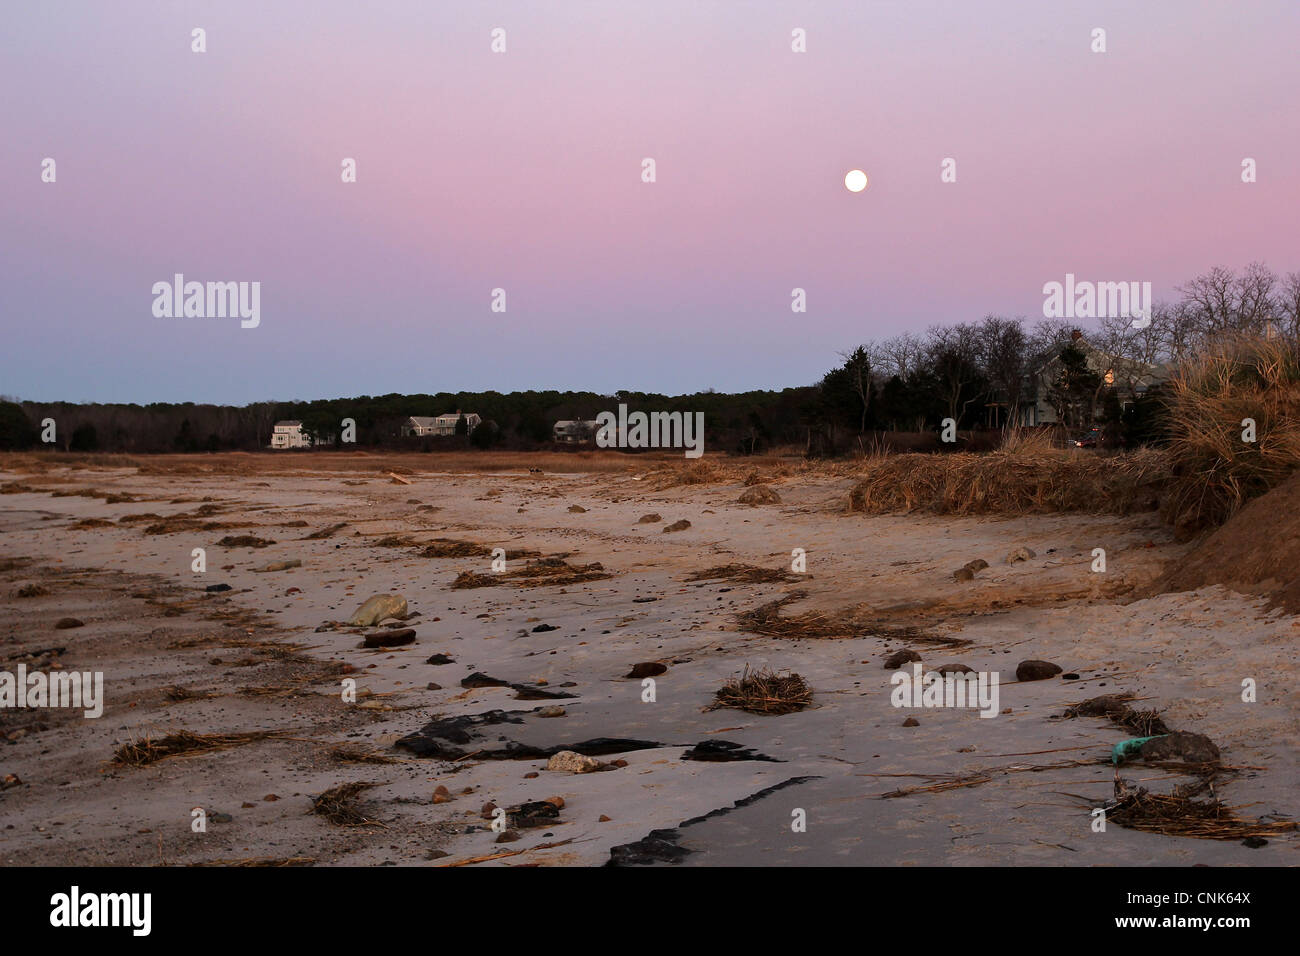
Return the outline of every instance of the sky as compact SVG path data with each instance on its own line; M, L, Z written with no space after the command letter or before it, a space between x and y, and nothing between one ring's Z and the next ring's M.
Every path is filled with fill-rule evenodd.
M496 2L222 0L214 2L44 2L8 5L0 35L0 394L28 400L245 402L460 390L735 391L811 384L858 342L994 314L1042 318L1043 285L1071 274L1096 281L1151 281L1157 300L1213 265L1300 270L1300 4L1293 0L1058 2L591 0ZM260 282L260 325L243 329L238 318L155 317L153 285L179 273L189 281ZM861 194L845 190L844 173L860 167L871 182ZM792 289L805 289L807 312L791 312ZM1257 161L1257 182L1240 181L1245 157ZM957 182L941 182L941 161L955 159ZM343 158L356 159L356 183L342 182ZM206 31L206 53L191 52L193 28ZM1092 52L1094 28L1106 30L1106 53ZM806 53L791 50L794 29L806 30ZM642 159L655 159L655 182L642 182ZM493 29L505 30L506 52L492 52ZM493 289L505 289L505 312L492 312ZM44 159L55 159L55 182L42 182Z

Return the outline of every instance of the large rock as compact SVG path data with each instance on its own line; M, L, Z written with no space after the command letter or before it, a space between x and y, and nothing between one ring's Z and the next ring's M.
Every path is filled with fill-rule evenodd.
M1019 663L1016 672L1016 679L1023 682L1049 679L1061 673L1063 668L1053 663L1039 660L1027 660Z
M600 770L604 765L600 760L571 751L560 751L549 758L546 767L547 771L578 773L587 773Z
M352 626L373 626L388 618L404 618L407 611L407 603L404 597L394 594L374 595L363 603L347 623Z

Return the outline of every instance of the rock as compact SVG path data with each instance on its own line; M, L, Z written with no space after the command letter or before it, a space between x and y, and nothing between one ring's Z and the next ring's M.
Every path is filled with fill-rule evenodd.
M500 833L496 838L495 843L509 843L518 841L522 837L517 832L508 830Z
M480 817L485 820L491 820L498 808L494 802L490 801L484 804L480 812Z
M218 584L206 586L205 591L209 593L215 593L228 591L232 589L232 588L229 584L222 583Z
M652 677L664 674L668 668L665 664L658 662L644 662L635 664L627 675L625 675L627 679L642 679L648 677Z
M441 653L437 653L430 656L425 663L432 665L445 665L454 663L454 659L447 655Z
M756 484L746 490L738 499L738 503L754 506L765 504L780 504L781 500L778 494L765 484Z
M404 597L394 594L374 595L363 603L349 620L348 624L352 626L373 626L388 618L403 618L407 611L407 603Z
M434 682L430 682L426 685L426 689L429 690L434 691L443 689L442 686Z
M281 798L277 795L273 793L264 796L262 799L265 802L278 802Z
M460 681L462 687L470 689L488 687L506 687L511 686L509 682L500 679L494 678L481 672L475 672Z
M545 769L554 772L587 773L600 770L604 764L600 760L571 751L560 751L549 758Z
M1036 552L1023 546L1012 551L1007 555L1005 560L1007 564L1013 564L1022 561L1026 561L1036 557Z
M607 815L601 814L598 818L598 822L611 822L611 818Z
M435 860L444 858L450 855L448 852L438 849L430 849L425 856L425 860Z
M902 724L903 727L914 727L919 726L919 721L914 717L908 717Z
M639 524L657 523L663 521L662 516L657 513L650 513L640 517L637 522Z
M365 635L364 646L369 647L396 647L416 643L416 631L411 628L401 628L375 632Z
M1252 836L1242 840L1242 845L1251 848L1261 848L1268 844L1268 840L1264 838L1256 836Z
M1072 672L1068 673L1064 673L1062 677L1063 680L1069 680L1076 681L1080 679L1080 674Z
M70 617L65 617L57 621L55 625L55 629L67 629L78 628L84 626L84 622L76 618Z
M532 629L532 633L543 633L558 630L557 626L546 624L539 624Z
M589 510L584 507L574 504L576 505L571 505L568 509L568 513L585 513Z
M990 566L984 559L974 559L966 564L965 567L976 573Z
M905 664L915 662L921 661L921 656L916 651L903 649L896 651L888 656L884 662L884 669L895 670L902 668Z
M967 567L963 567L953 572L953 577L955 581L962 582L974 580L974 572Z
M507 821L511 827L522 829L551 826L559 819L563 801L559 800L558 806L554 801L560 798L552 798L552 800L527 802L515 807L511 807L506 809Z
M974 673L973 669L965 664L957 663L951 663L940 666L937 670L939 674L965 674Z
M432 798L433 804L443 804L451 802L453 798L445 785L439 785L434 791Z
M303 566L301 560L297 559L289 559L287 560L272 562L261 568L253 569L257 573L262 573L282 571Z
M1048 679L1062 673L1062 668L1054 663L1038 660L1027 660L1019 663L1016 670L1016 680L1021 681L1034 681Z
M567 712L563 706L548 706L540 709L536 712L536 716L540 718L556 718L566 716Z
M675 532L685 530L691 527L691 523L687 520L683 519L666 526L661 530L665 533Z
M1216 763L1220 761L1220 750L1206 735L1189 732L1175 732L1168 735L1157 737L1144 743L1139 751L1143 760L1168 760L1179 759L1191 763Z
M557 795L546 798L545 802L552 804L558 809L561 810L565 807L566 803L563 797Z

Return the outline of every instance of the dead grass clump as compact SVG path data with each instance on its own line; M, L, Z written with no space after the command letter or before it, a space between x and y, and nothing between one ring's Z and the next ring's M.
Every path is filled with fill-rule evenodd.
M218 541L218 547L239 548L243 547L254 548L262 548L274 545L275 541L250 535L228 535Z
M787 639L833 639L875 637L883 639L926 644L946 648L962 647L972 642L968 639L950 637L911 626L881 623L864 619L853 609L844 609L830 613L813 610L789 617L783 617L780 612L785 605L805 598L809 592L799 590L736 616L737 623L744 631L765 636Z
M412 546L416 543L413 539L405 535L386 535L373 542L374 546L381 547L395 548Z
M0 494L34 493L40 490L24 483L19 481L11 481L0 485Z
M1237 815L1236 808L1225 805L1217 800L1199 801L1178 793L1165 795L1152 793L1143 788L1123 792L1118 801L1107 809L1107 819L1129 829L1195 838L1236 841L1253 837L1277 836L1295 830L1300 824L1288 821L1249 821Z
M313 799L312 813L323 816L335 825L352 827L361 826L382 826L380 822L369 819L358 807L358 798L361 793L380 785L375 782L352 782L332 787Z
M316 864L317 858L298 856L297 857L275 858L266 857L254 858L220 859L198 862L187 864L192 867L231 867L235 868L256 867L289 867L312 866Z
M192 516L183 515L169 516L148 526L144 530L144 534L154 536L185 532L222 530L239 527L235 524L218 522L206 522Z
M347 526L347 522L340 522L320 529L305 536L302 540L316 540L329 538L342 529Z
M1110 456L1080 454L1062 450L1029 454L1012 448L983 454L907 454L871 458L864 463L864 475L849 493L849 511L872 513L923 511L939 514L964 515L1074 512L1123 514L1156 509L1161 488L1168 478L1168 461L1163 451L1146 449Z
M108 527L115 527L114 523L104 519L91 517L82 519L69 526L70 530L89 530Z
M524 588L569 585L607 579L613 576L599 563L584 565L571 565L562 558L541 558L528 562L523 568L498 574L482 574L471 572L461 572L451 585L452 589L467 589L502 585Z
M782 503L780 496L766 484L755 484L750 487L737 499L738 503L754 506L766 504L778 504Z
M266 731L226 734L197 734L183 730L157 739L147 736L143 740L126 744L116 749L112 762L124 766L144 766L169 758L202 754L231 749L271 737L281 736L280 732Z
M802 710L812 702L812 690L798 673L777 673L766 667L751 672L747 665L742 676L728 681L715 693L716 701L708 709L730 707L752 713L782 715Z
M703 570L693 572L684 579L691 582L709 580L729 580L749 584L786 582L796 579L793 574L783 569L772 569L746 564L739 563L713 567Z
M1283 339L1227 338L1182 363L1170 384L1166 403L1170 438L1168 451L1172 476L1163 509L1165 519L1185 534L1223 523L1248 500L1270 490L1300 468L1300 355ZM1244 419L1255 422L1255 441L1243 441Z
M454 558L487 556L491 554L491 549L482 544L454 539L438 538L426 544L420 553L420 557L431 558Z
M1158 709L1136 710L1127 705L1133 696L1126 694L1109 694L1086 700L1067 709L1063 715L1068 718L1085 717L1106 717L1119 726L1131 731L1138 737L1163 735L1172 733L1171 729L1164 723Z
M50 592L42 586L34 583L30 583L19 588L14 593L16 598L34 598L48 595Z

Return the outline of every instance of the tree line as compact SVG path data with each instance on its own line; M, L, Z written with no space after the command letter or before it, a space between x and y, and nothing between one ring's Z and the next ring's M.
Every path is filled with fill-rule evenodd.
M945 418L964 430L996 429L1021 422L1029 404L1045 401L1068 428L1100 422L1137 442L1158 438L1159 388L1152 389L1122 409L1117 398L1148 368L1173 364L1226 334L1272 335L1300 343L1300 271L1280 276L1258 262L1238 272L1218 266L1178 287L1178 300L1152 303L1148 325L1123 318L1100 319L1077 340L1074 322L989 316L977 321L934 325L926 331L867 341L839 354L842 361L814 385L730 394L712 391L676 396L626 391L605 395L583 391L467 392L375 396L230 406L186 403L86 404L0 400L0 450L42 446L43 421L55 422L55 447L67 451L103 451L127 453L254 451L266 448L277 420L300 420L308 433L324 439L340 435L344 418L354 421L356 446L433 450L452 447L497 447L525 450L550 446L556 420L588 420L623 403L632 411L704 412L708 449L745 454L794 445L813 455L863 449L869 436L883 432L920 434L937 431ZM471 433L442 438L401 438L400 427L409 416L433 416L458 411L480 414L483 423ZM1088 364L1088 347L1113 358L1111 377Z

